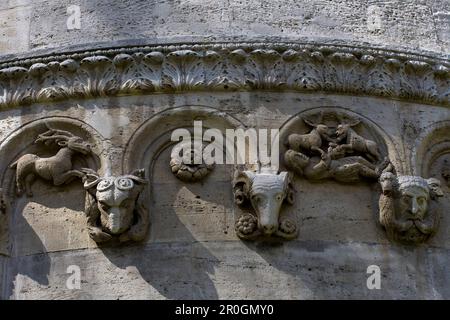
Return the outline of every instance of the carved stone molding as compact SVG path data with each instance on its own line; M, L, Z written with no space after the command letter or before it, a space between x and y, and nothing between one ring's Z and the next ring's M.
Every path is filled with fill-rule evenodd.
M278 43L225 43L221 44L200 44L121 48L34 58L7 62L0 65L0 107L9 107L38 102L58 101L73 98L83 98L163 92L174 92L192 90L222 91L267 89L305 92L320 91L334 93L358 94L403 99L441 105L450 105L450 62L443 58L394 51L337 45Z
M380 183L382 190L379 200L379 220L381 224L386 230L389 239L402 243L409 244L417 244L425 242L437 232L440 218L440 212L441 206L438 199L443 196L440 181L435 178L425 179L418 176L397 176L393 173L387 171L382 174L380 178Z
M275 236L287 239L292 239L296 237L298 232L298 228L296 222L292 219L280 214L283 203L287 202L291 204L294 202L294 193L292 183L292 175L287 172L276 173L276 172L262 170L258 172L237 169L233 182L233 188L235 203L245 210L250 209L250 213L246 211L236 220L235 227L236 234L243 239L254 239L258 237L268 237Z

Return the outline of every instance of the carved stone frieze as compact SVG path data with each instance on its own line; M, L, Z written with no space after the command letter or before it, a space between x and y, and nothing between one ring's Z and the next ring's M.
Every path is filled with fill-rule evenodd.
M93 171L86 171L86 176L84 180L84 187L86 190L86 204L85 209L90 237L98 243L105 242L117 237L120 242L133 241L140 241L144 239L147 233L150 224L148 210L143 200L143 189L148 182L145 178L145 171L142 169L136 171L129 175L101 177Z
M402 243L409 244L416 244L425 242L435 234L438 228L440 217L440 212L441 206L438 199L443 196L440 180L433 178L425 179L418 176L410 176L396 175L391 172L387 171L382 173L379 181L382 189L382 193L379 199L379 220L381 224L386 230L389 239Z
M432 104L450 105L450 63L445 59L407 53L343 46L284 43L259 43L241 44L230 44L130 47L81 53L65 54L6 62L0 65L0 107L9 107L30 103L52 101L76 98L190 90L257 90L261 89L307 91L322 91L340 93L361 94L420 101Z
M53 157L40 157L35 154L24 154L20 158L10 165L10 168L16 170L16 180L17 194L22 195L24 191L28 197L33 196L31 187L36 178L40 178L51 182L56 186L67 184L77 178L82 179L86 174L81 170L73 169L72 159L75 154L87 155L92 152L89 144L80 137L75 135L68 131L56 129L48 128L49 130L39 135L34 143L42 143L47 146L54 144L60 149Z
M244 213L236 220L235 229L238 236L243 239L254 239L260 236L265 237L277 236L287 239L291 239L297 236L298 230L296 222L291 217L281 216L280 213L284 202L292 204L294 201L294 193L292 183L292 175L287 172L275 173L277 172L263 170L256 172L245 170L236 170L233 182L233 188L235 203L243 209Z
M299 175L311 180L333 179L340 182L357 182L363 179L378 179L382 171L390 162L386 156L383 160L377 143L358 134L354 127L360 123L360 119L350 119L338 112L329 112L325 115L323 111L315 115L315 120L306 117L302 118L303 122L312 129L303 134L293 133L289 134L285 143L288 149L284 155L284 160L287 167Z

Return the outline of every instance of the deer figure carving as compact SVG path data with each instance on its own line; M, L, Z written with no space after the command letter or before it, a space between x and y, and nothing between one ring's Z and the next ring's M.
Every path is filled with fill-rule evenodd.
M327 125L321 124L323 116L323 112L322 111L318 119L315 123L305 118L302 119L305 123L313 128L309 133L305 134L289 134L287 141L287 147L293 150L300 152L300 149L304 149L309 151L313 151L320 154L322 153L321 147L324 139L329 142L332 141L328 134L329 129Z
M66 184L72 181L76 178L83 178L85 174L81 171L72 169L72 158L77 152L85 155L91 153L91 146L81 138L67 131L49 128L49 130L39 135L35 143L43 142L46 146L55 143L61 148L55 155L47 158L42 158L34 154L26 154L22 156L12 164L10 166L11 169L16 169L16 178L17 194L21 196L25 190L28 197L34 196L30 187L37 177L41 178L48 181L52 181L55 186Z
M345 122L343 118L339 116L340 123L336 129L336 138L335 143L330 143L330 147L338 147L343 150L350 153L355 152L359 152L365 154L369 160L377 162L381 159L378 149L377 143L371 140L363 138L358 134L352 128L360 123L360 119L352 122Z

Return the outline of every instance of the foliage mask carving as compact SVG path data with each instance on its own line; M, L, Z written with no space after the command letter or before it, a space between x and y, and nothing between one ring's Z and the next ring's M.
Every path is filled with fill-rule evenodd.
M440 180L433 178L425 179L418 176L397 176L391 172L383 172L379 180L382 190L379 200L379 221L386 231L389 239L398 242L408 244L417 244L425 242L429 239L437 232L440 216L440 209L439 198L443 196Z

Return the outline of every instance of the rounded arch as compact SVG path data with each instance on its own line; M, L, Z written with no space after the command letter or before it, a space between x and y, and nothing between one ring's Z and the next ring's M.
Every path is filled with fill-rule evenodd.
M358 124L359 130L355 130L365 138L373 140L378 144L382 156L386 157L387 156L396 169L397 172L402 173L406 171L405 165L400 156L400 153L396 145L388 134L376 123L362 114L351 109L340 106L321 106L306 109L298 113L293 115L280 126L280 154L283 154L286 150L285 142L289 134L294 133L305 134L311 131L310 127L306 125L302 119L316 116L322 113L326 116L327 115L338 114L344 117L361 120L361 124Z
M122 160L122 166L123 172L130 172L139 168L152 168L152 159L157 158L162 151L177 142L171 141L171 135L173 131L180 128L189 129L193 128L194 121L202 121L202 126L204 130L214 128L219 130L224 133L226 129L244 128L245 126L241 121L225 112L219 110L208 106L194 105L187 105L165 110L156 114L143 123L133 134L128 141L126 145Z
M433 166L439 159L448 155L450 161L450 120L446 120L435 123L422 132L417 141L414 147L411 157L412 166L415 174L427 178L433 175L432 172Z
M7 190L8 195L11 195L11 191L14 190L14 171L8 167L23 154L30 153L43 156L50 156L52 152L57 152L57 150L43 150L42 145L34 143L37 137L51 128L54 129L66 130L80 137L90 144L92 152L88 155L79 158L83 165L93 169L102 171L107 165L103 156L107 148L105 140L98 131L83 121L71 117L59 116L53 116L49 117L45 117L33 120L22 125L9 134L0 144L0 163L1 185L3 190Z

